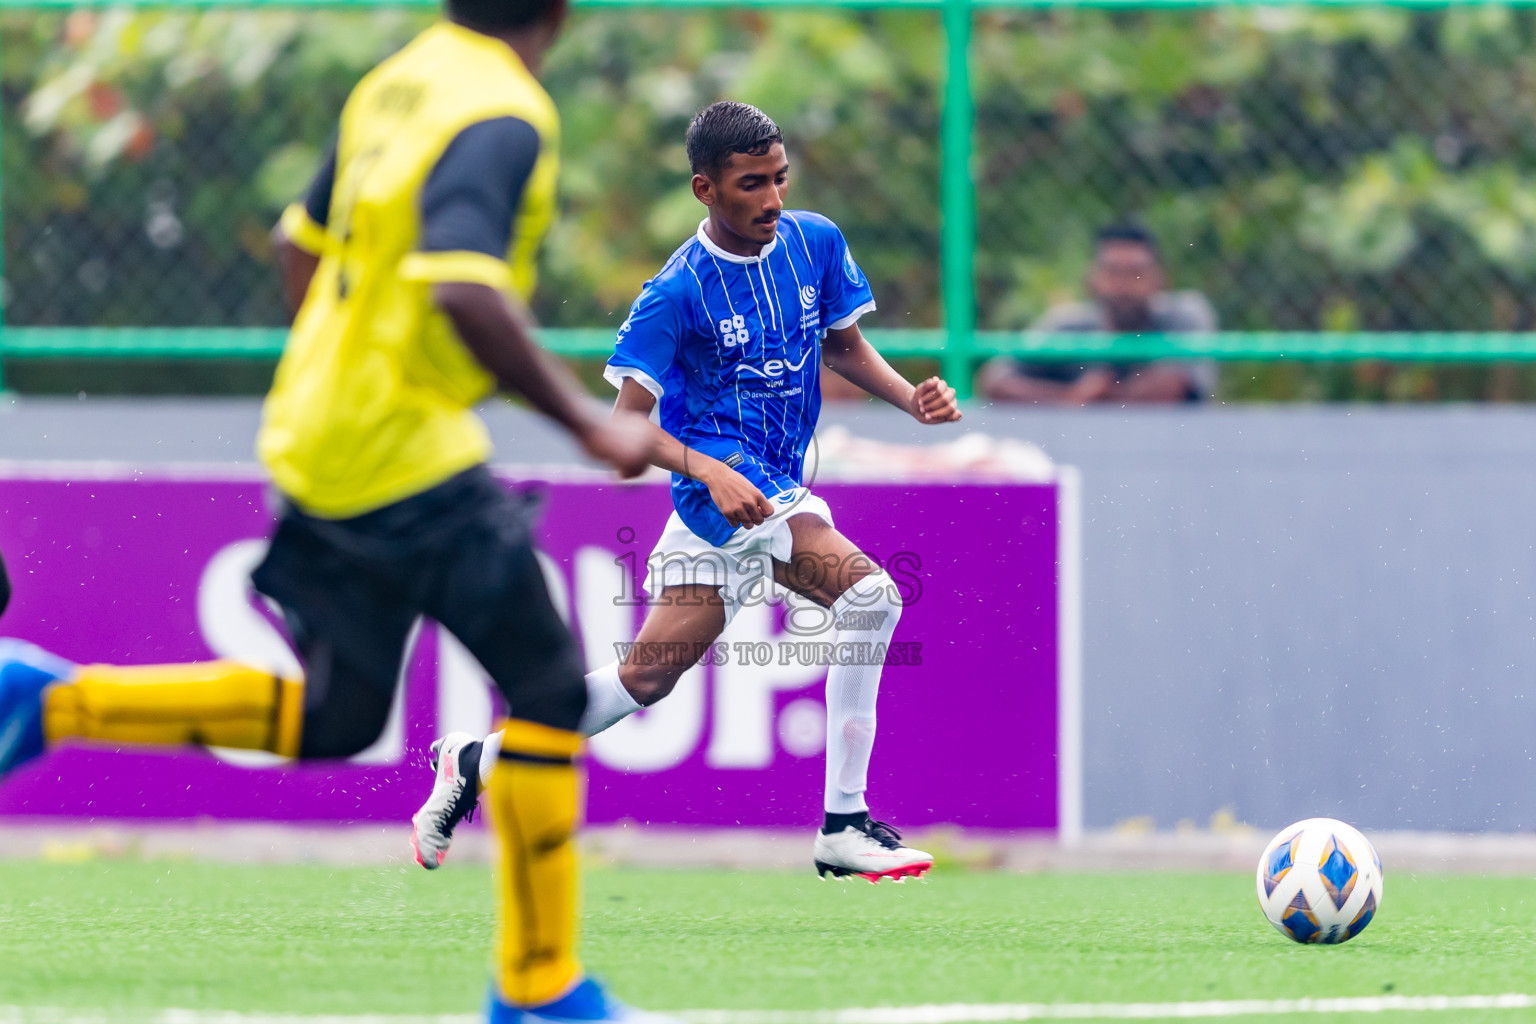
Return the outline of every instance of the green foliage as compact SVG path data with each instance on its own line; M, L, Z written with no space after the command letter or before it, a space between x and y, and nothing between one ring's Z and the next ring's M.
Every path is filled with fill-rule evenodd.
M980 239L976 274L981 327L1023 328L1048 305L1077 295L1096 227L1125 215L1141 218L1160 235L1174 283L1206 292L1227 329L1352 330L1529 330L1536 318L1536 182L1530 170L1536 144L1536 11L1471 4L1443 9L1244 6L1195 10L1113 11L1062 8L981 14L973 57ZM1481 369L1308 367L1224 369L1222 393L1231 398L1536 397L1523 372Z
M1053 303L1078 295L1095 228L1122 215L1143 218L1162 238L1173 283L1205 291L1228 329L1355 330L1530 330L1536 313L1536 9L1479 4L1439 8L1311 7L990 10L978 12L970 63L976 110L978 326L1021 329ZM273 325L282 321L266 233L282 206L303 190L355 79L433 17L418 7L339 11L149 9L0 14L7 320L21 325ZM794 203L823 211L841 223L877 289L881 327L939 326L939 132L943 58L938 13L915 10L604 9L579 15L550 59L544 76L563 113L562 215L550 236L536 312L552 326L616 326L638 288L699 221L682 147L683 128L699 106L726 96L759 103L787 129L794 166ZM1222 391L1233 398L1535 396L1522 372L1426 369L1385 371L1401 384L1377 388L1373 370L1227 368Z
M7 319L17 324L160 325L278 324L283 316L269 269L268 229L282 207L303 191L331 136L345 96L360 75L422 28L433 15L418 9L374 11L122 11L0 15L6 70L4 116ZM694 229L703 213L690 192L682 133L697 108L727 95L758 102L787 129L795 164L793 201L840 219L881 295L883 323L937 324L937 208L938 39L934 14L715 11L699 14L610 11L578 18L548 62L544 77L563 112L563 213L548 242L537 310L548 324L567 326L617 325L641 284Z
M420 10L320 16L293 10L237 12L79 10L64 15L12 11L0 16L4 63L4 192L7 319L19 324L156 325L274 325L283 320L266 237L277 214L305 186L332 133L341 104L360 74L431 20Z
M1536 316L1530 297L1536 278L1536 184L1529 171L1536 133L1535 12L1480 5L1447 9L1258 7L1112 12L1068 8L983 14L974 61L978 123L981 323L993 328L1024 327L1046 304L1072 295L1088 258L1093 228L1119 216L1140 216L1161 236L1175 282L1206 291L1229 329L1523 330Z
M550 324L582 326L620 322L639 287L698 225L703 211L692 196L682 136L694 112L716 99L733 98L758 104L785 129L792 160L792 205L820 210L842 224L882 303L876 322L890 326L935 326L939 323L937 253L939 39L935 15L919 12L700 12L607 11L579 18L552 55L544 79L562 111L564 215L549 240L538 308Z

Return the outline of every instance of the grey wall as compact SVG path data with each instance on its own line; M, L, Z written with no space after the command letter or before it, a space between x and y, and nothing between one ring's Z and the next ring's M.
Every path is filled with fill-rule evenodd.
M1147 814L1166 827L1186 817L1204 825L1218 808L1231 807L1242 820L1275 826L1309 815L1337 815L1373 828L1512 829L1536 827L1536 696L1530 684L1535 666L1536 412L1504 409L1290 408L1064 412L977 410L973 428L1029 438L1083 472L1085 495L1085 732L1086 816L1089 827ZM881 423L888 437L917 437L902 423Z
M1464 409L1283 408L1049 412L974 409L965 427L1026 438L1082 470L1085 489L1085 651L1086 817L1090 828L1149 814L1164 828L1188 817L1203 825L1221 807L1265 827L1320 813L1341 816L1370 828L1506 830L1536 828L1536 695L1529 684L1536 661L1536 521L1536 410ZM248 460L256 407L241 401L32 401L0 405L0 458ZM498 409L490 418L503 460L545 463L574 459L572 446L552 429L515 410ZM845 407L826 414L864 435L896 440L941 436L885 410Z

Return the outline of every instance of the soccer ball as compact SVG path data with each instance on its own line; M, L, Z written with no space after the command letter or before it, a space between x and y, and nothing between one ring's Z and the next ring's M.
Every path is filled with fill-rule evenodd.
M1298 943L1338 944L1355 937L1369 924L1381 903L1383 882L1381 862L1364 834L1346 823L1328 817L1302 820L1280 831L1265 849L1257 868L1257 894L1262 911L1275 928Z

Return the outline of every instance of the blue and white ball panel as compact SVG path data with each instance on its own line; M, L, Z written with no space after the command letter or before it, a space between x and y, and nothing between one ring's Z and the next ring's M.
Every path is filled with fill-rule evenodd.
M1266 918L1283 934L1299 943L1342 943L1359 934L1371 921L1381 901L1382 877L1379 858L1362 833L1341 821L1323 818L1301 821L1281 831L1264 851L1257 870L1257 894Z

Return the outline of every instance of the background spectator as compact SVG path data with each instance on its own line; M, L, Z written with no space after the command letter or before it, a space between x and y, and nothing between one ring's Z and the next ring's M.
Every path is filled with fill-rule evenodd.
M1208 300L1197 291L1167 292L1157 242L1144 227L1128 223L1106 227L1097 234L1095 256L1085 283L1091 300L1052 307L1031 328L1042 332L1107 332L1124 333L1209 332L1216 328L1216 316ZM1093 402L1193 402L1209 396L1215 384L1215 366L1209 362L1128 362L1085 364L1061 362L1027 362L1003 355L988 362L981 370L978 390L992 400L1076 406Z

